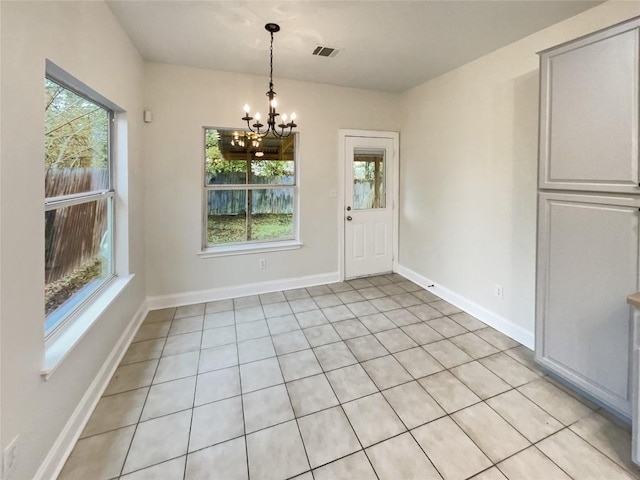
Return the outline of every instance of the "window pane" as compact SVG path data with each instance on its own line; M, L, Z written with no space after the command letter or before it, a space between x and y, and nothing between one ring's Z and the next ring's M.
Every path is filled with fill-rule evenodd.
M205 156L206 246L268 241L289 240L295 238L294 220L296 172L295 151L296 135L283 139L268 136L261 138L251 132L240 130L205 128ZM277 187L273 188L253 188L260 185Z
M247 194L246 190L214 190L207 193L207 243L211 245L243 242L247 241L247 222L246 218Z
M240 142L244 143L244 132L241 140L237 131L222 131L210 129L205 129L205 152L206 160L205 164L206 172L206 185L223 184L236 184L243 185L247 183L247 156L244 152L244 148L239 147Z
M246 181L247 161L227 161L222 159L215 162L207 163L206 182L207 185L211 185L220 184L218 185L232 184L243 185L247 183Z
M354 210L378 208L385 208L386 204L385 183L385 170L384 166L385 156L384 150L355 150L353 161L353 206Z
M249 191L250 201L252 205L249 240L288 240L294 238L293 223L293 188L279 188L277 189L257 189Z
M216 185L225 184L230 185L265 184L295 185L295 163L294 158L295 136L282 139L271 137L260 138L250 132L239 130L222 130L205 129L205 166L206 172L205 185Z
M251 183L256 184L268 184L291 185L295 185L295 180L294 161L288 161L264 160L262 161L253 161L251 165Z
M110 113L102 107L82 97L46 78L45 83L45 193L47 198L105 189L109 189L109 135Z
M45 309L46 313L45 332L49 330L100 286L103 281L112 274L112 239L110 223L112 198L64 207L45 212Z

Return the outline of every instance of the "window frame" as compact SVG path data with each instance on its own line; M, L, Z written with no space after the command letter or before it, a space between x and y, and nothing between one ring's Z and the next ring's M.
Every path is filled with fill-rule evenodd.
M108 184L106 188L61 196L44 198L44 213L54 210L106 200L108 243L109 247L108 258L108 273L95 288L56 320L54 324L47 328L47 319L56 313L64 303L47 315L45 311L43 326L46 343L51 343L57 338L92 304L109 288L116 276L116 202L117 198L115 180L115 123L116 113L113 107L105 104L101 96L89 88L77 88L61 77L66 75L58 75L48 68L45 74L45 82L48 80L101 108L107 112L107 120L108 124L107 139ZM81 289L68 298L65 303L83 290Z
M299 136L298 132L293 133L294 137L294 153L293 157L294 167L293 184L257 184L253 183L235 184L217 184L211 185L207 184L206 163L207 159L206 152L206 136L208 130L248 132L246 128L238 128L203 126L202 131L202 163L200 164L202 192L202 220L201 249L198 255L203 258L251 253L299 249L302 245L299 239L299 213L300 209L299 194ZM292 206L293 210L292 219L292 238L288 239L258 240L252 240L214 245L209 244L208 237L208 196L210 191L235 191L264 190L267 189L292 189Z

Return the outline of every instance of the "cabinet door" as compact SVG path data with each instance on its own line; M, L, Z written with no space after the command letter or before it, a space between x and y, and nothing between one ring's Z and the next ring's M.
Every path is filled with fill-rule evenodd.
M631 373L632 419L632 460L636 465L640 466L640 310L637 308L632 308L632 329L633 341L631 363Z
M639 245L638 221L640 198L568 194L541 193L539 197L539 223L536 322L536 359L546 367L628 418L631 413L629 378L629 365L631 340L630 317L626 296L638 291Z
M638 165L639 66L640 44L639 40L640 20L637 19L541 53L541 68L540 159L539 188L552 189L640 193Z

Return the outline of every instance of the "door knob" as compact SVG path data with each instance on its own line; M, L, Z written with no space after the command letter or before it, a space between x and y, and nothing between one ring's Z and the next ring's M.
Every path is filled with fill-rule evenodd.
M348 221L352 221L352 217L351 216L347 216L346 219Z

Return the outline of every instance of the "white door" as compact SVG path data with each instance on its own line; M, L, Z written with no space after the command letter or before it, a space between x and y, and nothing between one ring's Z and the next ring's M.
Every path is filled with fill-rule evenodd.
M393 169L395 163L394 138L385 138L348 136L345 139L345 198L344 225L345 278L349 278L391 272L393 263L394 194Z

